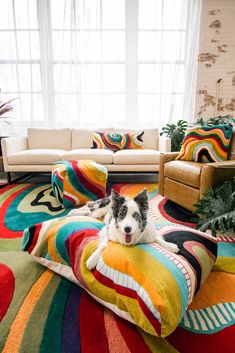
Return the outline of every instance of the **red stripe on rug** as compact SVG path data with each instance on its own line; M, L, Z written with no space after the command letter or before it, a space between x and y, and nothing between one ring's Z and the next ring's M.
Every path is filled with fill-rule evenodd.
M195 228L195 223L186 222L178 220L172 217L168 214L166 212L164 208L165 203L167 202L167 198L165 198L160 202L159 203L158 207L161 215L169 221L173 223L179 224L190 227L191 228Z
M229 353L235 353L235 325L225 328L222 330L213 334L202 334L198 333L196 334L179 327L169 336L166 338L169 343L173 345L180 353L197 353L220 353L224 352Z
M105 326L104 321L103 311L103 307L93 299L84 291L82 291L80 299L79 311L80 327L80 331L81 353L109 353L109 349Z
M30 184L26 186L10 195L9 196L1 206L0 219L0 238L17 238L22 237L23 231L17 231L9 230L9 229L5 227L4 220L4 218L8 208L13 200L22 192L30 188L36 184ZM16 186L17 185L11 185L8 187L4 188L4 191L6 191Z
M152 313L147 306L143 301L138 295L137 292L132 289L124 287L120 285L115 283L110 279L106 277L96 270L93 273L94 277L101 283L107 287L113 289L118 293L125 296L132 298L138 301L141 308L143 312L153 327L158 336L160 336L161 330L161 325L159 321L157 319Z
M121 334L127 346L131 353L151 353L150 349L149 348L146 344L139 331L136 326L135 326L127 321L118 317L116 317L116 323Z

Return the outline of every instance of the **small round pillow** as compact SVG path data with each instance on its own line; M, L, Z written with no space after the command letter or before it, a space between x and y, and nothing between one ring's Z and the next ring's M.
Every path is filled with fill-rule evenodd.
M55 196L62 205L66 208L70 208L76 206L85 204L89 200L93 201L102 198L106 196L106 185L108 173L105 167L91 160L76 160L64 161L66 160L54 163L52 171L52 188Z

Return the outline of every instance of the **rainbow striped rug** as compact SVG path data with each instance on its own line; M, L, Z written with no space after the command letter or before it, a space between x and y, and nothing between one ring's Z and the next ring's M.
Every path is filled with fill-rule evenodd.
M23 230L31 225L56 217L66 215L66 211L57 203L49 184L28 184L24 183L12 185L0 190L0 335L0 352L9 353L60 353L204 353L235 353L235 239L218 237L219 247L219 255L213 271L191 304L178 328L167 339L153 337L145 333L133 325L120 318L96 302L79 287L31 260L30 256L26 253L21 252L21 238ZM113 187L125 196L133 196L145 187L148 189L151 207L151 216L163 223L170 222L187 225L191 227L195 226L191 219L191 214L162 197L158 195L157 184L114 184Z

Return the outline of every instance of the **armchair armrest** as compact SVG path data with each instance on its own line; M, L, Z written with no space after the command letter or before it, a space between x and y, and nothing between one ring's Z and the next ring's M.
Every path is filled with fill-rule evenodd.
M158 148L160 152L171 152L171 139L168 137L163 136L159 136Z
M175 159L179 153L180 152L170 152L166 153L162 153L160 154L159 169L159 176L158 180L159 186L158 184L159 190L159 194L163 196L164 196L164 167L165 163L169 162Z
M205 164L202 169L201 173L200 186L200 198L202 197L208 187L213 186L211 187L216 186L235 177L235 160L227 160L229 161L218 162Z

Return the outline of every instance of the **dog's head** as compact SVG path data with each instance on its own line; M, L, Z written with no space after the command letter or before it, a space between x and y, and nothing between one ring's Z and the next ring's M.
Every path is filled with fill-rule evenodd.
M133 245L140 242L143 232L147 223L147 215L149 207L147 190L145 188L143 191L136 195L134 199L129 199L124 197L120 195L114 190L112 190L111 195L111 207L113 216L115 223L116 232L118 236L118 240L121 244L126 245Z

